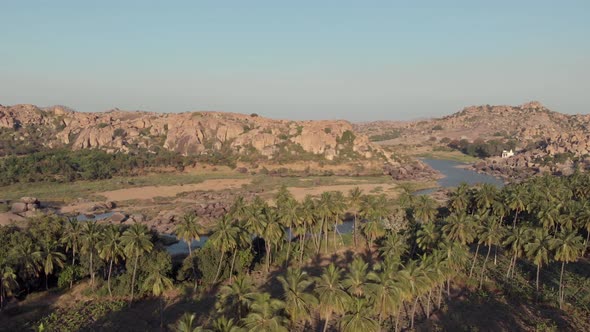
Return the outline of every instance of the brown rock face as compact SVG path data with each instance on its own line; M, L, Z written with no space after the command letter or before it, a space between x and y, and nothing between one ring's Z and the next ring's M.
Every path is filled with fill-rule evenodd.
M222 151L245 155L255 153L271 159L282 151L313 154L321 158L332 159L337 158L347 152L347 157L352 154L361 159L369 159L384 155L381 148L371 143L365 136L355 133L351 124L345 121L294 121L276 120L233 113L209 112L198 112L174 114L163 114L144 112L125 112L117 109L101 113L85 113L72 111L63 107L38 108L32 105L16 105L9 107L0 106L0 127L10 129L18 132L24 128L43 129L42 143L49 147L68 146L74 149L100 148L110 152L120 151L125 152L141 148L150 149L160 147L186 155L193 154L206 154L216 151ZM345 142L341 142L343 137L351 138Z

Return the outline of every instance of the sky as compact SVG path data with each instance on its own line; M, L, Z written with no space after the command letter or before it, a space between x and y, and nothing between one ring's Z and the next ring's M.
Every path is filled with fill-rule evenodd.
M298 119L345 119L353 121L418 119L450 114L470 105L490 104L517 105L536 99L553 110L565 113L589 113L590 82L590 1L527 1L345 1L254 1L59 1L0 0L0 105L28 103L42 106L66 105L80 111L103 111L114 108L163 112L210 110L260 114L268 117Z

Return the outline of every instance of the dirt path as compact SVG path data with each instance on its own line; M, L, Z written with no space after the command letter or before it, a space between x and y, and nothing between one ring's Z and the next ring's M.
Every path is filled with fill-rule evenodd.
M156 197L173 197L180 193L195 191L215 191L227 189L235 189L250 183L252 179L211 179L195 184L164 186L149 186L132 188L109 191L97 193L97 195L104 196L108 200L116 201L133 200L141 200L152 199Z

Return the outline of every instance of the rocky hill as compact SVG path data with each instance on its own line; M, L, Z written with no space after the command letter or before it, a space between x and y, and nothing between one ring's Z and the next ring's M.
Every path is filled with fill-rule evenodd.
M463 151L483 149L480 153L486 155L485 159L473 165L476 170L509 179L522 179L531 175L548 173L557 174L567 174L577 170L590 169L590 115L568 115L552 111L538 102L531 102L518 106L470 106L457 113L440 118L423 121L400 122L392 121L382 121L355 125L356 131L370 135L370 139L383 145L412 146L422 145L437 148L455 148ZM500 158L503 146L516 146L516 154L508 158Z
M32 105L15 105L11 106L0 106L0 155L4 150L15 149L25 151L41 146L48 148L68 147L74 150L96 148L111 152L125 152L143 149L150 151L165 149L187 155L191 154L202 155L217 153L234 154L246 161L281 159L303 160L347 161L356 160L388 160L380 146L372 144L365 135L355 133L351 124L345 121L293 121L268 119L254 114L249 115L232 113L212 112L171 113L129 112L116 109L107 112L95 113L76 112L61 106L42 108Z
M396 121L381 121L368 123L356 124L355 129L359 132L369 135L373 141L379 141L385 144L414 144L431 141L439 141L444 139L455 140L465 139L471 141L478 139L488 140L493 139L514 139L523 144L547 138L556 138L563 133L572 132L579 132L586 133L590 132L590 115L569 115L551 111L539 102L530 102L519 106L493 106L487 105L466 107L461 111L445 117L428 120L404 122Z

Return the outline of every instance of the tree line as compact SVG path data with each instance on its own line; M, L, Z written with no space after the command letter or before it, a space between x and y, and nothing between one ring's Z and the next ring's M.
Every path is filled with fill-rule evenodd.
M407 190L394 202L381 195L364 194L357 187L348 193L326 192L318 197L307 196L299 203L286 188L280 188L273 206L258 198L248 202L238 197L227 215L217 222L204 247L196 249L188 245L189 254L177 271L173 271L170 257L155 235L140 223L127 227L102 225L54 217L31 220L26 228L0 227L0 304L10 296L19 296L55 284L67 288L84 278L97 295L130 299L152 295L161 298L164 291L175 286L189 285L194 290L220 286L216 299L216 312L204 318L188 312L176 325L177 331L281 331L315 329L348 331L413 328L416 316L426 317L449 300L458 275L474 280L480 289L484 287L498 255L509 258L505 279L510 280L519 274L526 278L523 263L532 264L536 270L530 282L538 293L543 291L541 275L550 262L560 263L559 289L555 301L561 306L569 300L563 278L568 264L577 261L587 253L590 230L590 176L578 173L567 177L544 176L499 189L490 185L472 187L462 185L452 192L446 205L441 206L429 196L413 196ZM338 256L345 247L368 249L368 255L355 255L347 265L329 264L318 274L309 269L311 261L318 257ZM189 212L177 226L176 235L188 244L204 235L197 217ZM281 292L262 291L254 271L279 282ZM353 219L352 235L342 234L338 228L346 217Z

